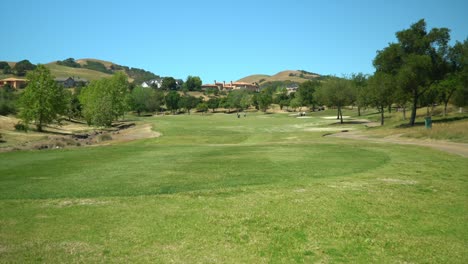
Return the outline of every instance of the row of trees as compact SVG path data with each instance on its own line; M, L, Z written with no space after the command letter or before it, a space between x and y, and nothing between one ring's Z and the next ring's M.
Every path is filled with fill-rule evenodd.
M18 76L25 76L27 71L30 71L35 69L36 65L32 64L29 60L24 60L17 62L12 68L7 62L3 61L0 61L0 69L3 74L14 74Z
M377 108L381 115L381 124L384 123L384 109L391 111L392 104L403 110L403 118L406 119L406 110L409 106L411 113L409 125L414 126L417 108L425 106L429 109L438 103L444 105L444 116L447 111L447 106L450 102L458 106L466 106L468 102L468 40L457 42L452 46L449 45L450 36L448 28L434 28L427 32L425 20L420 20L409 28L395 33L399 42L389 44L389 46L378 52L373 62L376 71L373 75L355 74L345 78L330 78L324 82L310 81L300 85L298 96L289 103L314 107L314 103L337 107L337 117L342 120L342 107L348 105L357 105L359 115L362 107L372 107Z
M391 43L377 54L373 62L376 72L370 79L370 83L374 88L372 97L391 97L393 103L405 105L408 101L412 109L409 125L414 125L418 106L423 105L432 105L438 102L444 103L446 109L448 103L454 94L456 94L456 104L461 105L466 104L466 97L468 86L468 41L458 42L453 46L449 46L450 36L450 30L446 28L434 28L427 32L425 22L423 18L408 29L396 33L398 43ZM379 107L383 104L387 105L392 102L380 102Z

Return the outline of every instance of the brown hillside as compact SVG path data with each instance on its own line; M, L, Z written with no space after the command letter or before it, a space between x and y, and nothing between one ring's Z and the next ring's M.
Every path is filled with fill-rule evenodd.
M271 76L262 74L251 75L238 80L238 82L247 82L251 83L256 82L260 84L267 82L280 81L289 81L287 80L294 82L301 83L314 78L320 77L320 75L304 73L300 71L296 70L285 70Z
M86 63L86 61L92 61L101 63L108 69L110 69L111 65L115 65L116 64L108 61L101 60L90 58L82 58L84 59L79 59L75 61L81 65L85 65Z

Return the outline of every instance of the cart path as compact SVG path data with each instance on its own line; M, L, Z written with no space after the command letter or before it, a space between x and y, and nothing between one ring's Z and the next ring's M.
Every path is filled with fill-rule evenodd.
M464 143L459 143L437 140L424 140L405 138L401 137L402 134L393 135L383 138L372 138L366 135L359 131L353 131L347 132L336 133L328 136L332 137L352 139L359 140L364 140L372 142L381 143L390 143L408 145L413 145L429 147L446 152L454 154L468 158L468 144Z

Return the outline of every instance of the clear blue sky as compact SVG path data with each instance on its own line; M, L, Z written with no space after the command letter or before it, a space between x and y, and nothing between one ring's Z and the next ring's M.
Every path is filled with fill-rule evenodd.
M88 0L77 1L57 0L21 0L7 1L1 0L0 5L2 20L0 28L0 60L15 61L27 59L34 63L43 63L70 58L97 58L128 66L146 69L162 76L172 76L185 79L187 75L200 76L205 84L217 80L231 81L252 74L273 74L286 69L296 70L301 69L318 73L340 75L355 72L373 73L372 61L376 52L395 40L395 32L406 28L423 17L429 27L447 27L451 29L452 43L456 40L462 41L468 37L468 1L417 1L403 0L381 1L366 1L248 0L219 1L199 0L195 1L169 0L165 1L137 0L128 1Z

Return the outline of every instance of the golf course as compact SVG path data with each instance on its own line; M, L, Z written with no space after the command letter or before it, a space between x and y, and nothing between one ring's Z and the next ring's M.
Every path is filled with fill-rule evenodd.
M157 137L62 149L12 151L0 153L0 263L93 263L100 262L123 263L357 263L466 263L468 256L468 165L467 157L423 146L328 136L337 133L362 133L375 128L367 127L366 116L357 118L355 110L345 110L344 115L349 116L342 125L337 122L335 109L299 116L295 112L268 114L258 112L242 115L218 113L212 114L133 116L126 117L138 125L150 125ZM376 128L382 134L386 129ZM372 137L384 137L376 133Z

